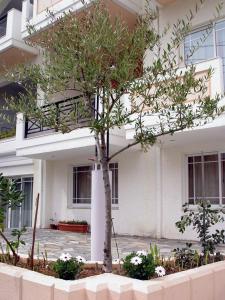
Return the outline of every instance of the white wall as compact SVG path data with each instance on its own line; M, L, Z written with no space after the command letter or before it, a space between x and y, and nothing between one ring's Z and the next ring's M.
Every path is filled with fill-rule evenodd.
M155 187L156 181L156 162L154 158L156 149L152 148L147 154L139 150L132 152L127 152L122 155L116 160L119 164L119 203L118 207L113 209L113 215L116 232L121 234L144 235L155 236L157 223L156 210L156 191ZM80 157L73 160L48 161L46 165L47 172L45 210L45 216L42 221L42 226L47 227L50 222L50 218L61 220L69 220L73 219L86 220L90 223L91 214L90 209L84 208L68 208L68 200L71 195L71 188L69 184L72 169L72 165L77 165L90 164L90 162Z
M155 155L156 149L152 148L149 152L145 153L143 151L125 152L119 159L119 214L117 224L117 231L122 234L141 235L155 236L157 223L156 212L156 188L155 190L156 182L156 164Z
M16 156L11 154L11 155L0 157L0 173L1 173L5 176L15 176L32 175L33 173L33 161L30 159L16 157Z

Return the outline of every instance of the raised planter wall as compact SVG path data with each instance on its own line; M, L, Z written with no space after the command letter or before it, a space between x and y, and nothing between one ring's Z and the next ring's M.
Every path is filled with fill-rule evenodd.
M16 267L0 264L0 300L94 300L204 300L221 300L225 299L225 262L220 262L205 266L195 269L173 274L157 280L141 281L115 275L111 274L105 274L91 277L75 281L66 281L47 276L34 272Z

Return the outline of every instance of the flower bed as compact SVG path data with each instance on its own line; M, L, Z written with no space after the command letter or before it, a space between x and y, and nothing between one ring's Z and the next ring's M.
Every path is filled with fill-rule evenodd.
M112 274L104 274L74 281L65 281L17 267L0 264L0 300L31 300L90 300L94 299L107 300L112 300L116 299L125 300L141 300L145 299L152 300L159 300L163 299L170 300L198 300L202 299L207 300L220 300L224 299L225 291L225 262L219 262L186 271L166 276L156 280L141 281Z

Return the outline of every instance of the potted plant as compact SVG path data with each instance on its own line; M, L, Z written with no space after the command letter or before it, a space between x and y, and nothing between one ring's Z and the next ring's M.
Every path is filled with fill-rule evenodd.
M76 232L83 233L87 233L89 229L89 225L88 225L87 221L83 220L81 221L77 221L73 220L71 221L60 221L58 224L58 229L64 231Z
M58 229L58 225L56 221L54 220L56 219L51 218L50 221L51 222L50 225L50 229L57 230Z

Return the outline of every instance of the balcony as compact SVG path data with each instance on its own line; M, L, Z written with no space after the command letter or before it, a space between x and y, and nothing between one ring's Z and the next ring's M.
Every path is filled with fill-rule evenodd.
M83 0L34 0L33 8L32 17L27 18L37 31L46 29L50 26L51 22L51 18L47 15L46 10L47 9L54 13L57 18L61 16L66 12L74 12L81 11L84 7ZM137 14L141 12L143 7L144 0L137 1L135 0L125 0L109 1L105 1L107 7L109 8L110 13L114 16L120 15L124 20L126 22L131 26L135 26L136 22ZM29 37L29 33L26 29L26 22L24 22L23 27L22 34L23 38ZM23 10L26 11L27 3L31 0L25 0L23 6ZM93 0L88 1L90 4Z
M79 96L62 101L59 101L42 107L46 120L51 112L54 111L55 119L54 126L48 126L39 120L31 119L24 119L22 114L17 114L16 143L16 152L17 156L50 160L53 159L59 159L72 157L76 154L77 155L92 157L95 152L95 142L94 135L88 127L81 128L79 127L87 126L88 122L92 116L88 117L81 116L78 108L81 98ZM115 129L110 135L110 142L113 150L116 148L124 145L125 139L124 132ZM61 121L70 128L71 132L62 134L59 129ZM74 120L72 123L69 116L73 111L77 112L75 116L73 115ZM74 125L76 122L77 126Z
M207 88L206 95L213 97L217 95L224 95L224 88L223 69L222 58L215 58L196 64L196 77L204 77L208 73L209 68L213 67L213 73L211 77L205 84ZM191 135L193 131L197 131L203 129L216 128L224 126L225 115L223 114L217 118L213 121L201 127L197 127L192 130L188 130L177 134L181 135L185 132L189 132ZM149 127L159 124L159 120L156 114L152 116L148 116L144 118L144 124ZM132 140L135 134L135 130L133 124L125 126L126 134L126 140ZM188 103L192 103L196 99L195 95L190 95L187 100ZM129 108L130 105L129 96L127 94L124 100ZM225 102L225 98L223 98L220 103ZM179 70L185 71L185 68Z
M87 125L91 117L83 117L78 113L80 100L82 99L78 96L71 98L46 105L41 108L44 113L44 117L45 115L47 120L50 115L52 111L56 117L53 127L52 125L48 126L39 120L33 119L25 119L25 138L36 137L41 135L41 136L52 133L58 132L59 128L62 123L71 130L76 129L76 127L72 124L76 123L78 127ZM76 115L73 121L71 121L70 116L76 110Z
M8 11L6 15L0 19L0 66L4 66L9 67L16 64L28 61L38 54L37 50L25 44L25 43L22 39L21 31L22 17L22 12L16 9L12 8L12 9Z

